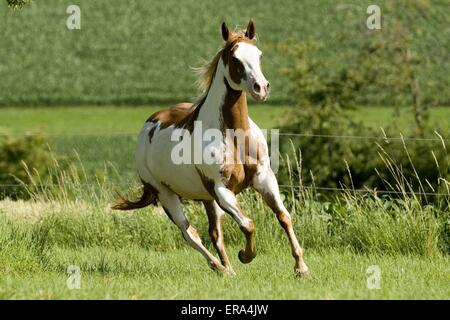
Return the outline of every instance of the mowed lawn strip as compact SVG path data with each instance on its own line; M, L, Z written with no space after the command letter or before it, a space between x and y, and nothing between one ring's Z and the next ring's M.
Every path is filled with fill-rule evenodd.
M7 133L20 134L40 130L50 135L105 134L137 134L145 120L153 113L170 105L159 105L131 107L126 106L56 107L38 107L34 108L26 107L8 107L0 108L0 133ZM296 107L285 105L273 105L267 104L249 104L250 117L262 129L277 128L290 119L291 111L302 107ZM348 111L348 115L356 121L362 122L375 128L385 128L393 123L395 111L393 107L361 107L356 110ZM436 128L448 126L447 122L450 117L450 107L435 107L430 110L430 124ZM401 109L400 117L396 120L400 130L406 130L415 125L413 113L406 107Z
M207 267L201 256L189 248L163 252L155 252L150 249L128 247L117 250L110 248L92 248L76 249L52 248L48 263L57 267L59 271L48 271L40 270L32 272L23 271L12 276L4 273L0 275L0 299L7 299L446 299L450 296L448 261L444 258L429 259L424 257L402 256L359 255L349 251L335 250L318 252L309 250L305 253L311 271L307 276L300 278L294 276L289 250L273 250L262 253L250 264L244 265L239 262L236 256L239 248L228 248L237 275L233 277L216 274ZM67 284L69 277L66 271L69 265L80 265L80 289L71 288ZM379 282L374 282L374 265L379 271Z
M42 131L50 135L76 135L97 134L101 135L110 134L137 134L148 117L159 110L169 107L169 105L162 105L158 106L121 107L109 106L75 107L58 107L20 108L16 107L6 108L0 108L0 133L6 133L21 134L38 130ZM272 128L278 126L287 119L289 111L293 108L286 106L264 104L262 105L250 105L249 110L251 118L262 128Z

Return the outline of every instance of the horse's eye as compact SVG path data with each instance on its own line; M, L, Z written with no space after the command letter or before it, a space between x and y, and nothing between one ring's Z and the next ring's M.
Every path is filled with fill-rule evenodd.
M235 64L237 64L239 60L234 56L232 56L232 62Z

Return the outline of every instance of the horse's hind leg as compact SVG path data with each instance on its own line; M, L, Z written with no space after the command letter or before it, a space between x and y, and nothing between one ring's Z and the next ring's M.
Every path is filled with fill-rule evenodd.
M245 215L238 202L235 195L232 191L228 189L222 184L216 184L214 188L215 195L217 200L216 200L220 207L226 212L231 215L234 219L240 226L241 231L243 232L246 238L246 245L245 249L239 252L239 258L242 263L249 263L254 259L256 255L256 251L253 238L254 229L254 225L252 220Z
M253 183L253 187L261 194L264 200L276 215L279 222L285 231L289 239L293 256L295 260L295 266L294 271L299 275L307 272L308 269L303 259L303 249L301 248L294 232L291 216L285 207L282 201L279 193L279 189L276 177L270 168L255 176Z
M213 244L215 248L218 253L222 263L229 273L234 274L234 273L224 246L223 229L222 231L221 221L223 217L224 213L218 204L214 201L203 201L207 214L209 222L209 233Z
M169 217L180 229L184 238L188 244L201 253L205 258L212 269L221 272L227 272L226 268L221 264L219 260L215 257L204 247L200 238L195 228L191 225L182 209L181 202L176 194L168 190L160 190L159 198L164 210Z

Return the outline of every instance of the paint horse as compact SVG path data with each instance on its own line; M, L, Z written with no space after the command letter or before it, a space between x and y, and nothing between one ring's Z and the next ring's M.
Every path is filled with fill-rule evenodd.
M225 250L221 220L225 213L229 214L239 225L246 239L245 248L239 252L238 257L242 263L249 263L256 257L256 250L253 236L255 228L253 222L244 212L237 200L236 195L246 188L250 186L260 193L265 202L273 211L289 239L295 263L294 272L299 275L309 270L303 260L303 251L295 235L291 218L280 197L278 183L270 165L267 142L259 127L249 118L246 96L247 92L257 101L265 101L269 95L270 85L262 73L260 64L262 53L255 45L255 24L250 20L245 32L239 29L231 33L224 21L221 28L224 44L208 65L201 69L199 83L204 92L195 103L181 103L155 113L145 123L137 139L136 160L138 173L143 184L143 195L136 201L130 201L122 196L113 209L126 210L140 208L160 202L167 215L180 229L186 242L203 255L212 269L222 273L235 274ZM200 126L203 131L211 129L221 132L229 130L243 130L248 134L244 142L224 136L213 144L208 144L204 141L192 141L200 144L202 154L210 154L215 160L211 163L174 163L172 150L179 143L179 139L173 139L173 135L176 130L183 130L185 135L178 137L184 139L195 131ZM202 201L206 210L209 222L209 232L212 242L220 257L220 261L205 248L195 228L190 223L182 207L181 198ZM225 157L235 153L238 147L244 149L244 161L225 161ZM251 145L257 145L257 151L250 155L249 149Z

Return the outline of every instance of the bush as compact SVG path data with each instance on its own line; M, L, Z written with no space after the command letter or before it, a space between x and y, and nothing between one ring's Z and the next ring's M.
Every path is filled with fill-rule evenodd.
M54 160L49 146L46 141L45 136L41 133L36 133L19 137L15 137L7 135L0 136L0 199L7 197L15 199L29 197L29 191L33 191L33 180L38 179L41 181L51 180L50 168Z
M281 129L282 132L299 133L290 140L282 140L281 152L288 155L290 161L297 159L301 165L289 172L287 166L282 170L280 178L286 184L293 175L304 184L333 188L345 186L357 189L368 187L399 192L438 192L442 188L447 188L450 176L449 159L445 143L428 124L426 114L420 100L420 87L415 76L415 69L421 60L413 57L410 38L402 34L393 40L394 35L389 34L375 39L366 46L346 65L335 71L328 68L329 62L317 57L317 51L321 48L320 44L302 43L283 46L283 50L296 58L297 63L284 71L295 85L293 94L298 103L290 122ZM358 97L372 90L374 86L383 86L392 97L409 94L412 98L401 101L392 100L400 114L400 106L407 104L412 105L414 124L410 132L404 132L405 140L400 139L399 129L393 124L379 131L351 119L346 110L355 108ZM424 137L436 138L436 142L420 138ZM398 27L392 29L392 33L397 34ZM385 137L396 137L395 141Z
M8 6L14 8L18 8L24 6L24 5L29 3L33 0L7 0L7 2Z

